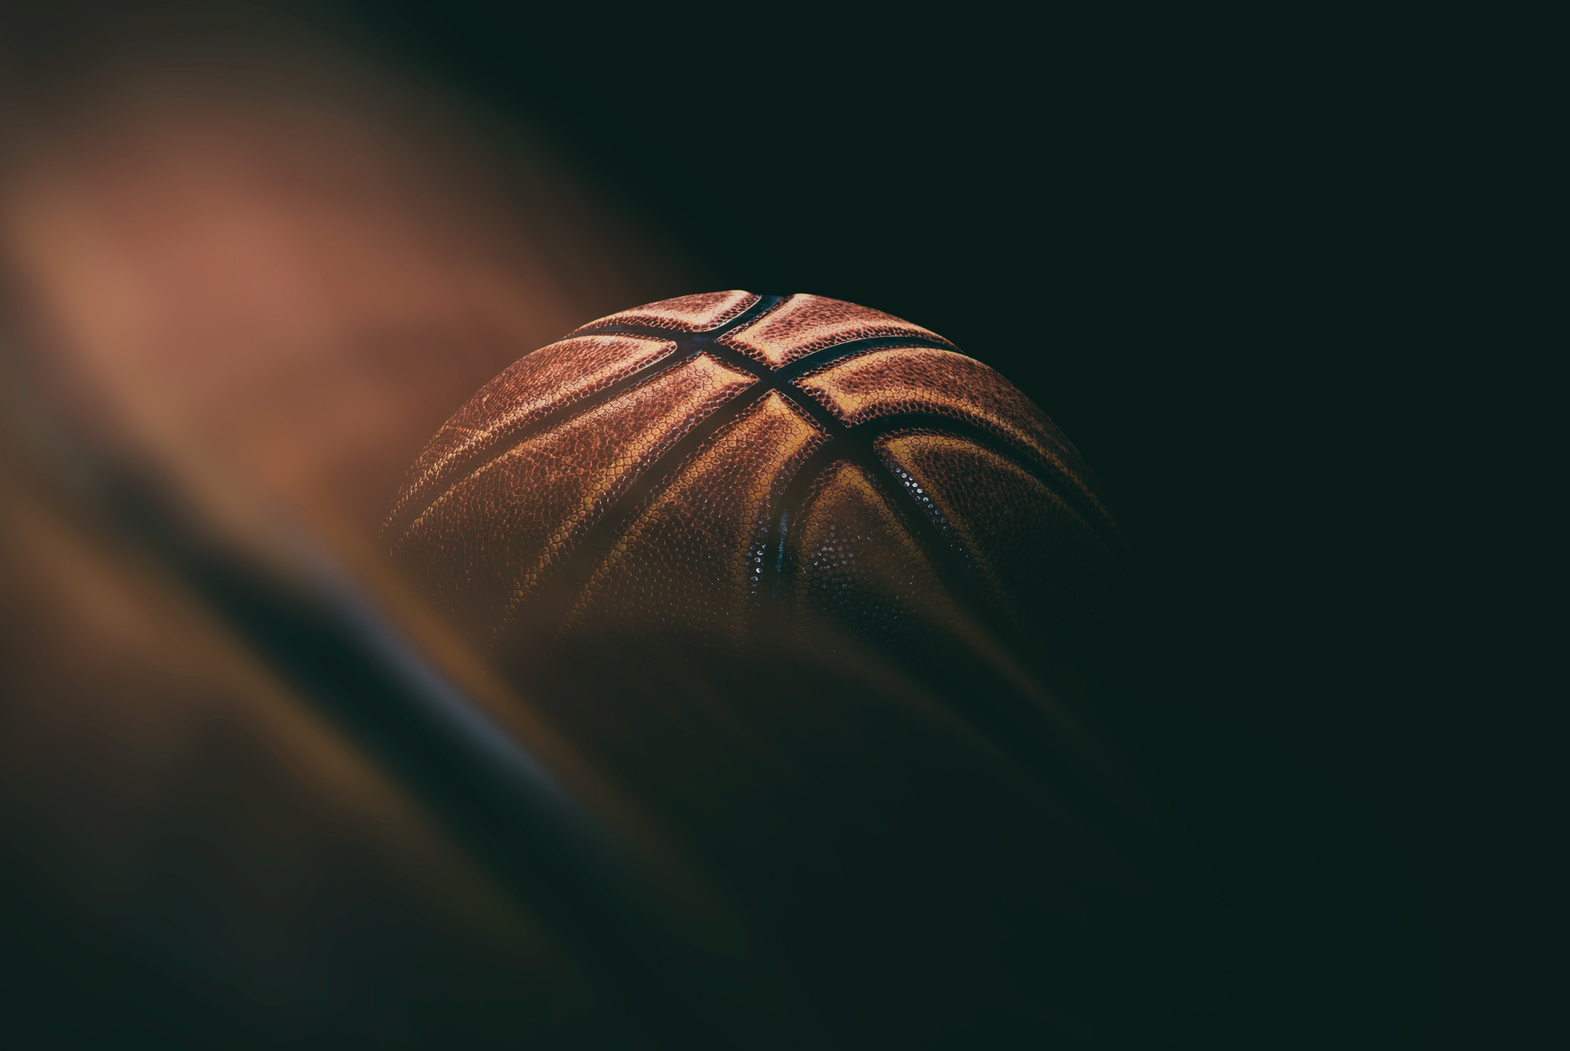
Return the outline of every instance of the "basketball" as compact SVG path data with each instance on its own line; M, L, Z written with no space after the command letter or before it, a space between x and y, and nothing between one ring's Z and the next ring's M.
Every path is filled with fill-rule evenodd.
M1107 1033L1135 1026L1182 982L1163 945L1174 916L1155 826L1118 751L1101 734L1076 661L1118 602L1124 576L1119 533L1082 458L1042 411L1001 375L933 331L874 309L812 295L767 296L734 290L665 300L598 319L523 357L481 390L440 429L416 461L386 523L392 556L421 591L485 646L505 676L678 833L732 893L753 937L838 1025L875 1027L881 1043L1000 1041L1004 1032L1042 1029L1038 1007Z
M877 310L813 295L766 296L731 290L664 300L601 318L520 359L477 393L426 445L397 498L387 526L393 555L430 597L481 637L491 640L532 627L554 636L678 633L720 644L743 643L762 626L825 618L857 638L929 651L934 641L971 652L1069 642L1104 613L1122 578L1119 537L1097 486L1078 453L1045 415L1007 380L932 331Z

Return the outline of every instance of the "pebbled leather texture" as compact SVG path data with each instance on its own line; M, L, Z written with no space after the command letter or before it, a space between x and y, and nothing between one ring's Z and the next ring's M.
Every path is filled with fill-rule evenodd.
M945 345L947 341L926 329L882 312L832 299L811 295L788 296L756 320L720 336L720 341L775 369L813 352L862 339L881 337L911 337L929 339Z
M600 319L521 359L481 391L443 426L418 459L388 521L393 556L432 598L482 637L495 638L519 623L546 624L554 632L674 632L709 641L745 641L765 600L825 616L868 638L953 641L984 631L1018 634L1022 624L1066 637L1107 602L1122 578L1117 530L1079 453L1040 410L1003 377L924 328L869 308L816 296L763 297L733 290L666 300Z
M457 414L450 418L419 454L392 514L396 518L411 501L445 475L450 475L470 458L543 418L548 412L557 411L599 391L637 369L667 356L676 350L674 343L640 337L602 339L562 340L519 360L482 388Z
M572 334L618 325L641 326L685 332L699 332L719 327L758 302L760 297L754 294L738 290L692 295L657 302L604 317L579 327Z

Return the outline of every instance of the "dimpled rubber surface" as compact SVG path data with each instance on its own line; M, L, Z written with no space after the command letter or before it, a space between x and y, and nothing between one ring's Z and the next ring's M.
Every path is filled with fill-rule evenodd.
M1041 411L1003 377L924 328L875 310L817 296L763 296L736 291L676 298L605 317L520 360L475 396L435 436L412 470L387 526L394 556L429 594L463 621L494 636L520 620L548 620L553 630L674 631L717 641L745 639L765 601L822 614L867 637L961 637L966 617L1068 628L1121 577L1119 536L1078 453Z

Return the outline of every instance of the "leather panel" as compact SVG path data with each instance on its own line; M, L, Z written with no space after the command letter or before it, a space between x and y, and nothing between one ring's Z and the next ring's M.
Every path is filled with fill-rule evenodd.
M585 398L675 351L675 343L633 336L600 336L562 340L525 355L484 386L442 426L418 457L389 518L401 517L414 503L428 496L446 473L479 450L531 424L547 414Z
M760 573L770 515L795 467L826 439L822 431L776 392L770 392L712 438L689 462L677 468L671 481L631 523L606 561L593 576L570 620L573 624L616 624L660 632L674 630L739 640L747 629L750 600Z
M945 343L949 341L924 328L880 311L841 301L807 294L789 296L773 310L747 325L720 337L721 342L773 368L777 368L807 354L852 340L877 337L917 337Z
M872 482L860 467L842 459L829 467L818 480L786 545L795 567L794 596L797 609L807 617L820 610L878 642L908 642L918 626L929 629L937 623L955 627L961 620L938 574L881 487Z
M686 332L706 331L719 326L743 312L758 301L759 296L745 291L732 290L724 292L698 294L672 298L603 317L573 331L577 332L615 325L635 325Z
M392 550L431 594L441 596L450 611L488 633L505 624L521 601L573 552L580 540L617 497L684 434L715 409L757 381L704 355L700 355L552 429L526 439L451 486L404 533Z
M939 349L910 347L874 350L842 360L797 380L795 384L852 427L883 416L916 412L941 414L980 426L1022 449L1060 477L1070 482L1088 502L1106 515L1081 456L1043 412L1005 378L982 363L959 353Z

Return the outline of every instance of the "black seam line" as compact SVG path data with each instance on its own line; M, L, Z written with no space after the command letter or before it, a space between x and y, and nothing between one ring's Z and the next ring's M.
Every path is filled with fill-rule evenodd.
M836 415L792 381L807 372L872 349L917 346L954 351L950 345L898 337L873 337L824 348L778 369L761 370L756 359L723 344L711 342L704 350L716 359L759 377L769 389L779 392L817 423L832 439L867 433L872 438L898 429L920 427L966 438L1015 464L1046 487L1090 529L1114 557L1123 562L1127 548L1114 524L1072 485L1041 465L1040 458L985 428L944 414L915 412L881 416L857 425L846 425ZM879 457L873 457L880 468L890 474L889 480L902 492L906 488ZM776 524L770 531L769 549L773 551L778 516L771 515Z
M897 431L918 429L963 438L1001 456L1040 482L1089 528L1116 559L1125 561L1125 543L1105 515L1085 500L1072 485L1040 467L1037 458L986 429L946 415L926 413L905 413L875 418L850 428L841 427L840 442L822 446L798 466L771 518L766 548L767 590L778 597L785 570L785 542L790 520L799 518L809 489L820 473L837 460L846 458L891 485L895 493L905 495L906 511L918 510L917 519L931 524L944 549L953 550L959 540L945 537L927 508L917 500L876 449L876 439Z
M675 343L675 349L596 391L560 406L521 426L495 434L428 483L425 499L410 502L388 525L384 534L390 543L396 544L408 528L452 486L506 450L595 408L650 379L691 360L715 338L739 325L750 323L781 300L779 296L761 296L759 301L725 324L710 332L686 333L644 328L634 331L630 328L578 333L568 338L596 335L624 335L659 338L662 342ZM746 368L747 372L758 375L756 368Z
M1112 555L1120 561L1127 559L1126 543L1107 515L1086 499L1076 486L1042 464L1040 458L985 427L944 414L912 412L877 417L855 427L858 434L866 427L874 439L899 430L927 430L965 439L986 449L1018 467L1045 487L1091 530Z
M779 384L857 353L889 347L918 347L954 351L953 345L921 337L871 337L822 348L775 370L747 355L718 342L719 337L757 321L788 297L764 295L756 303L719 327L699 332L684 332L645 326L614 324L577 332L567 338L616 335L658 339L676 345L674 350L595 392L561 406L518 428L497 433L428 483L426 499L411 502L388 525L385 534L392 544L454 484L473 473L496 456L536 435L591 410L671 368L676 368L702 351L758 378L774 378ZM797 391L775 387L798 404L803 404Z
M713 339L750 324L773 310L790 297L784 295L758 294L758 301L727 321L710 329L690 334Z
M588 336L614 334L657 334L666 339L693 338L716 338L756 321L790 296L758 294L758 300L730 319L708 329L697 330L675 329L624 322L611 322L601 325L576 329L562 339L574 339Z
M824 432L827 440L797 468L777 509L771 512L764 565L774 564L769 580L759 579L759 592L778 593L782 579L786 522L805 495L797 483L807 484L834 459L850 459L892 492L936 561L956 563L939 570L949 587L970 598L983 585L957 539L947 537L932 515L876 451L875 439L894 430L923 428L970 440L1014 463L1048 488L1118 557L1123 548L1114 528L1067 483L1036 466L1039 459L987 430L952 417L933 413L908 413L878 417L858 425L846 425L836 414L791 382L802 371L867 349L863 344L885 340L851 341L816 353L798 369L768 369L749 356L716 341L711 333L700 333L684 341L692 350L678 358L678 364L702 353L757 378L755 382L723 404L647 466L583 537L574 560L598 565L603 535L619 536L644 502L676 475L679 465L723 426L772 392L781 394ZM894 339L891 344L909 346L911 341ZM678 465L662 473L661 464Z
M795 566L785 551L791 520L798 522L813 483L834 463L844 459L858 467L875 487L888 492L901 519L906 519L920 546L926 551L944 584L970 608L985 584L958 538L947 537L930 509L922 504L877 452L875 441L884 431L858 428L841 436L841 442L824 444L804 461L793 476L771 518L766 550L767 579L760 581L760 589L779 599L787 577L794 575Z
M495 434L456 463L451 465L428 484L425 499L411 502L389 525L386 535L391 542L398 543L406 530L455 484L473 473L504 452L541 433L593 409L615 397L685 363L696 356L696 352L684 354L678 348L593 393L560 406L521 426Z
M924 506L877 451L875 441L885 431L857 428L839 442L820 447L800 465L781 498L778 513L773 517L756 596L770 595L779 604L786 584L799 568L786 554L787 520L799 517L814 482L834 463L845 459L862 470L874 488L892 497L894 513L907 524L916 543L926 552L935 573L958 607L990 633L1020 641L1001 614L990 609L985 597L992 587L958 536L948 537L934 515L935 508ZM1062 751L1045 716L992 668L993 675L955 679L944 690L963 719L1003 751L1020 759L1029 770L1051 770L1063 763ZM927 667L925 672L942 678L949 673L941 664Z
M559 622L581 598L583 590L604 562L613 544L621 537L649 503L674 479L681 469L717 433L767 398L771 392L766 390L757 396L757 384L736 392L650 463L588 528L568 558L562 572L549 588L537 588L537 596L553 595L554 599L536 599L529 619ZM519 619L524 603L532 600L525 598L513 610L507 622L498 627L498 634L508 631ZM555 603L551 609L538 608L541 601Z
M676 343L676 350L588 397L575 401L480 448L432 484L433 496L400 516L400 528L418 518L449 486L439 486L440 480L463 478L496 455L504 445L514 446L531 436L589 410L648 379L703 354L755 378L755 382L724 403L652 461L587 531L572 562L597 567L605 537L621 535L641 505L674 477L681 465L720 429L772 392L782 395L825 433L826 442L804 460L788 483L777 510L771 513L765 549L778 557L766 558L770 590L777 594L784 571L784 535L792 509L797 510L815 476L837 459L849 459L891 491L936 561L957 564L938 568L950 586L967 595L982 584L957 541L946 537L931 513L875 450L876 438L898 429L923 428L969 439L1021 467L1052 491L1118 556L1123 548L1113 526L1069 486L1053 474L1033 468L1038 459L983 428L936 413L907 413L880 417L852 427L793 382L799 376L856 354L884 347L922 347L957 352L952 345L918 337L868 337L823 348L776 369L718 341L719 336L749 324L783 302L784 296L760 296L759 301L718 328L696 333L674 332L649 326L611 325L576 333L572 338L600 335L641 336ZM675 465L662 473L661 464Z
M719 405L647 465L588 528L567 559L565 568L551 588L538 589L537 596L555 596L536 600L530 617L559 622L579 599L583 589L601 565L614 541L622 535L644 506L712 436L769 395L767 389L757 398L759 381L766 379L759 372L757 363L716 343L715 336L737 325L746 324L782 301L784 297L761 296L759 302L728 324L710 332L682 334L677 354L683 362L704 354L733 365L756 380ZM509 620L498 627L497 634L505 633L518 620L523 608L523 601L511 605ZM540 609L541 602L550 604L552 608ZM662 471L662 465L673 465Z
M758 377L765 389L780 393L827 433L827 440L798 466L776 510L772 511L765 542L764 566L774 570L758 582L758 592L778 595L784 569L786 524L792 510L799 512L806 488L834 460L844 458L857 463L872 479L886 483L924 538L934 560L955 563L938 569L950 587L972 599L984 583L957 537L945 536L931 509L925 507L874 447L877 438L894 430L922 428L967 439L1010 461L1042 484L1091 530L1114 557L1121 561L1125 550L1114 525L1067 482L1041 467L1038 457L978 425L936 413L906 413L881 416L857 425L846 425L839 416L793 382L800 375L865 351L887 346L921 346L957 352L953 346L929 340L886 336L853 340L822 349L774 370L746 354L719 342L711 334L705 353Z
M598 336L614 336L618 335L651 338L675 342L685 348L703 347L725 335L758 321L789 297L785 296L762 295L757 302L723 324L707 329L694 331L618 322L576 330L560 341Z
M826 366L865 352L888 348L931 349L960 354L952 345L923 337L890 336L886 337L869 337L850 341L819 349L771 371L782 379L792 380Z
M800 406L821 423L832 426L839 421L805 406L800 389L784 385L804 372L864 351L891 346L921 346L949 350L953 348L926 340L913 340L900 337L874 337L825 348L779 369L771 369L746 354L717 342L717 336L752 322L782 299L768 296L719 329L697 333L678 333L641 326L610 326L577 334L571 338L601 335L617 335L659 339L676 345L674 350L593 393L563 405L526 424L494 435L428 483L426 499L411 502L389 524L385 535L395 545L405 531L453 485L505 451L546 430L556 427L703 353L762 380Z
M575 605L593 574L602 566L612 544L623 535L647 505L718 432L776 391L822 429L826 441L803 460L787 483L777 508L770 512L761 572L753 588L754 601L770 593L778 600L784 582L797 568L786 560L786 532L794 511L798 517L811 486L827 467L842 459L857 465L874 486L890 495L894 509L929 557L933 569L960 606L986 628L996 629L983 593L991 589L964 543L938 522L936 507L924 503L877 450L877 439L892 432L917 428L967 439L1007 459L1045 485L1118 556L1122 550L1121 539L1109 521L1054 472L1043 471L1039 458L984 428L938 413L905 413L878 417L857 425L846 425L836 414L792 382L805 372L860 352L882 346L930 346L954 352L952 345L899 337L878 337L826 347L777 370L717 341L720 331L690 335L678 345L693 348L682 360L701 352L758 378L756 382L730 399L648 466L590 529L569 562L571 569L554 592L553 604ZM1032 712L993 690L985 691L992 701L963 705L967 718L987 735L1033 764L1038 750L1017 737L1017 731L1037 724ZM609 330L584 332L578 335L613 334L663 336L659 330L619 326ZM534 610L554 622L569 610ZM750 322L741 316L727 330Z
M757 588L760 594L769 594L775 601L782 598L781 591L787 576L786 541L791 522L798 522L813 483L831 464L844 459L866 468L853 441L835 442L831 439L803 460L787 484L778 505L770 514L770 525L765 543L764 572Z
M889 348L935 349L963 355L953 344L929 337L893 335L865 337L841 342L820 348L777 367L773 367L740 351L736 351L755 370L762 367L769 374L785 379L794 379L806 373L861 352ZM668 331L646 326L608 326L579 333L573 337L618 335L645 338L660 338L668 341L678 338ZM690 334L680 334L690 339L695 336L706 336L716 339L730 330L725 332ZM719 344L724 349L737 350L725 344Z
M638 483L639 493L628 492L616 505L617 521L611 525L609 512L594 528L599 533L591 549L588 537L580 548L570 586L557 593L566 601L576 601L593 572L602 565L610 543L623 534L653 495L676 478L683 464L723 426L777 391L823 430L827 440L800 463L771 513L761 554L763 571L754 579L753 602L769 594L779 601L785 582L798 568L786 558L786 534L790 520L799 515L810 489L825 469L841 459L855 464L875 487L888 493L894 509L928 557L934 571L960 607L990 631L1002 627L989 612L990 585L963 541L938 521L938 508L919 497L877 450L877 439L889 433L917 428L966 439L1003 457L1042 483L1121 561L1123 545L1114 525L1056 472L1047 470L1038 457L983 427L937 413L895 413L850 426L792 381L806 371L878 345L914 345L914 340L894 338L847 342L804 357L785 368L762 371L756 359L711 339L705 349L711 356L759 377L758 382L724 406L724 420L709 420L703 434L691 433L659 459L675 465L662 475L652 463ZM966 718L985 735L1033 767L1052 752L1018 736L1040 726L1039 714L1005 688L980 691L987 699L961 705Z
M803 462L809 462L837 444L857 446L864 431L866 439L866 467L887 473L897 492L904 489L877 457L869 442L882 431L876 428L850 428L838 416L791 382L804 369L837 357L857 353L868 343L883 344L883 339L849 341L813 354L814 360L803 365L802 370L770 369L746 354L717 342L714 333L699 333L684 341L692 350L682 360L702 353L757 378L756 382L734 395L654 460L588 529L571 558L574 568L555 590L563 601L575 601L591 573L600 566L610 543L623 534L644 505L677 476L682 465L722 428L773 393L778 393L825 433L825 443ZM771 514L770 542L780 517ZM842 455L858 456L857 448L842 448ZM895 338L890 345L910 346L911 341ZM662 464L673 465L662 472ZM912 497L912 506L920 507Z
M893 513L904 523L917 545L927 554L931 567L960 610L990 633L1001 627L984 598L990 587L956 536L953 541L875 451L876 433L853 433L851 441L820 448L799 467L780 502L780 513L775 517L765 556L765 571L757 587L757 597L771 596L777 606L786 598L785 587L796 575L799 567L785 555L786 521L799 515L817 478L837 461L848 461L863 471L873 488L891 500ZM1000 670L986 666L967 676L916 653L908 655L919 674L937 684L938 692L947 697L953 712L1002 752L1019 760L1027 770L1049 771L1061 766L1054 731L1046 716L1023 698Z

